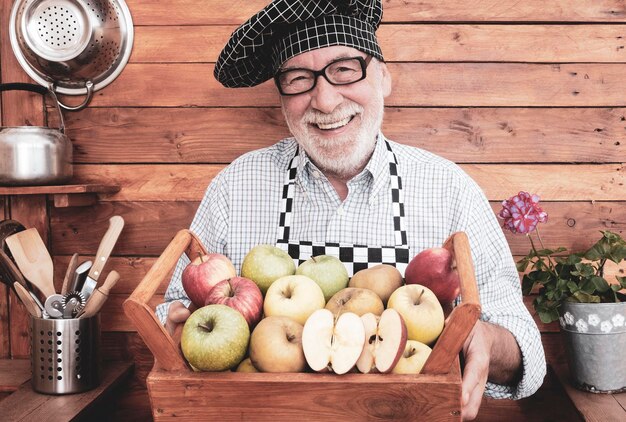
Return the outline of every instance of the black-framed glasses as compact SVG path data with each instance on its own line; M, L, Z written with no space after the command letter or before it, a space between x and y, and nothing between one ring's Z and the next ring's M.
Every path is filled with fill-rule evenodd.
M281 95L285 96L302 94L311 90L315 87L319 76L323 76L331 85L348 85L362 80L366 78L366 69L373 56L362 57L358 56L334 60L318 71L302 68L297 68L280 71L274 76L275 83Z

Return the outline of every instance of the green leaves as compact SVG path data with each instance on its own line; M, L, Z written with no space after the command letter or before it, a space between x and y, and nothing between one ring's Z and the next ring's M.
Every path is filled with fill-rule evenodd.
M626 259L626 243L618 234L608 231L602 231L602 237L588 250L583 253L572 253L568 255L553 256L567 251L561 247L554 249L536 249L531 239L532 248L528 255L517 261L517 270L525 273L522 279L522 293L529 296L535 287L540 287L538 297L534 300L533 305L541 320L546 324L559 319L558 309L564 301L569 301L585 303L618 302L626 299L619 291L626 288L626 277L616 276L617 283L611 284L603 277L604 265L608 259L618 264Z

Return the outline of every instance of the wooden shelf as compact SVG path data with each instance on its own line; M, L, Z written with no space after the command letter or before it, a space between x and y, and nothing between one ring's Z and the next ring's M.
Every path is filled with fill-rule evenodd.
M64 207L83 206L87 206L92 205L97 202L97 195L115 193L120 190L120 186L113 185L93 184L69 184L65 185L35 186L0 186L0 195L52 195L54 206L60 208Z

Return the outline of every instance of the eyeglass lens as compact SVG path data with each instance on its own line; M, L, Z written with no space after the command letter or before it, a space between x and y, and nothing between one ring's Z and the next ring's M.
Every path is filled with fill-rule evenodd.
M278 78L279 87L283 94L291 95L305 92L310 90L315 86L318 75L323 75L328 82L334 85L343 85L353 83L363 79L366 65L362 58L348 58L336 60L330 63L320 71L314 71L307 69L297 69L287 70L279 73Z

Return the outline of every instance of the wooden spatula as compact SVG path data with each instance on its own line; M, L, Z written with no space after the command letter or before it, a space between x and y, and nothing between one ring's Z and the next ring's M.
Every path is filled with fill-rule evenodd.
M18 296L30 314L35 317L40 318L42 317L42 313L40 309L33 298L31 297L29 293L19 282L15 282L14 285L15 290Z
M6 243L9 248L18 267L24 276L44 294L46 298L55 293L53 282L53 261L45 245L36 228L31 228L24 231L17 233L6 238Z

